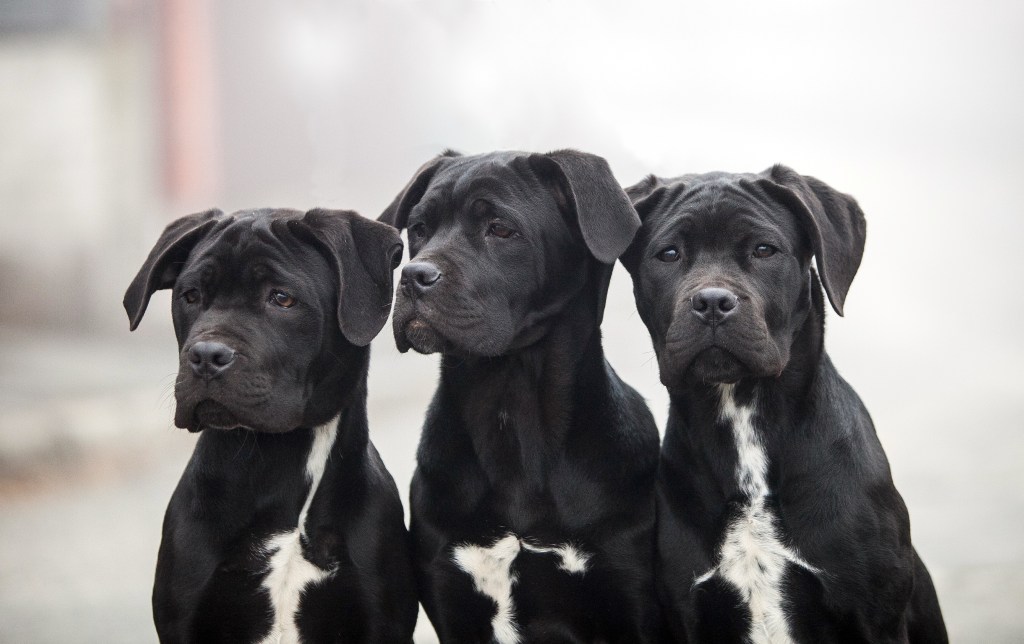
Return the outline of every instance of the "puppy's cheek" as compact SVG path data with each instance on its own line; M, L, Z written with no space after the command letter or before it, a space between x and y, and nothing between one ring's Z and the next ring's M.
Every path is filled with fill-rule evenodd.
M529 328L522 319L517 323L513 321L513 313L507 304L492 306L491 314L486 321L480 323L467 338L467 342L472 344L466 348L476 355L489 356L498 356L533 343L536 339L537 334L543 334L543 329Z
M671 362L662 349L658 354L658 365L660 382L667 388L672 389L675 383L680 380L680 373Z
M686 379L689 370L697 352L697 346L691 342L655 343L654 346L661 383L671 391L678 389Z
M776 340L768 343L761 355L762 359L761 372L766 377L779 377L787 365L789 360L791 347L789 342Z
M175 400L175 408L174 423L176 427L197 431L193 419L195 406L198 401L190 368L187 373L180 371L177 377L174 390Z
M194 420L195 414L195 404L188 402L179 400L175 409L174 422L175 426L182 429L186 429L191 432L196 432L200 429Z

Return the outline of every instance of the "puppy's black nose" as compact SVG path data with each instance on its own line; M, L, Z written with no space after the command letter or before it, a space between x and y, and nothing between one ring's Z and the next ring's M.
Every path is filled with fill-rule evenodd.
M210 378L217 377L230 367L235 357L235 351L223 343L203 341L194 344L188 351L188 357L192 368L196 375Z
M714 326L722 322L736 310L739 302L738 297L730 291L722 288L705 288L697 292L691 299L694 314L704 323Z
M441 273L437 266L430 262L426 261L416 261L408 263L403 269L400 283L404 291L409 295L411 290L417 293L422 293L434 286L441 278Z

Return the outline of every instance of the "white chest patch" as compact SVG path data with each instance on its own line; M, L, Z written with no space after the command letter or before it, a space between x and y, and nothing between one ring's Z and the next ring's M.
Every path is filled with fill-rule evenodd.
M267 564L267 573L261 586L268 592L273 618L271 629L258 644L297 644L301 641L295 619L303 591L310 585L317 583L331 576L334 571L321 569L304 558L300 539L305 535L305 521L309 508L323 475L337 432L337 417L334 420L314 430L314 439L307 459L305 472L310 488L294 530L275 534L263 544L262 549L269 557Z
M570 544L551 546L539 545L520 538L514 534L510 533L488 546L464 544L453 547L453 560L459 568L471 576L476 590L494 601L497 607L496 612L491 621L494 641L498 644L519 644L521 638L515 618L515 608L511 591L518 578L511 571L512 564L522 551L555 554L559 560L558 568L568 574L582 575L587 571L591 556Z
M745 508L727 529L719 554L719 564L695 580L695 586L715 576L722 578L736 588L751 613L749 639L754 644L788 644L792 642L785 612L782 582L787 563L798 565L814 573L818 571L782 542L778 534L775 515L766 506L769 489L767 483L768 460L760 437L753 424L754 406L737 406L733 394L733 385L721 385L720 390L720 412L722 420L731 425L738 456L736 476L739 488L748 499Z

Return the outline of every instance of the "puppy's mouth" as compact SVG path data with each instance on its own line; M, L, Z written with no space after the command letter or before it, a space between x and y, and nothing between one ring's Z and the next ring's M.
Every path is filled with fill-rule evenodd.
M741 361L728 351L718 346L713 345L699 352L692 360L687 370L688 375L692 378L703 383L724 384L733 384L749 373L748 369Z
M442 352L448 343L446 339L428 319L430 310L424 310L424 307L401 293L396 302L393 318L393 329L397 347L401 353L406 353L410 348L421 354L428 354Z
M415 317L405 323L401 329L401 333L396 333L396 337L400 351L405 352L410 348L422 354L429 354L443 351L445 344L444 338L431 326L421 318Z
M229 430L243 428L247 428L233 412L224 405L213 400L207 399L197 403L184 424L176 423L180 426L184 426L189 432L197 432L204 429L223 430Z

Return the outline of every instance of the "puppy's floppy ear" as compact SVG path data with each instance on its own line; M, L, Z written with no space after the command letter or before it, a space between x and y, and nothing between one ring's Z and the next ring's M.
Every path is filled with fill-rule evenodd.
M399 193L391 203L377 219L400 230L406 227L410 210L420 201L434 175L453 158L461 156L458 152L449 149L420 167L412 179Z
M854 198L835 190L814 177L804 176L783 165L776 165L759 175L758 183L771 195L780 201L799 217L811 242L822 284L835 311L842 317L845 298L862 259L866 237L866 222L863 213Z
M642 222L646 217L657 205L664 195L666 185L664 181L652 173L640 181L624 189L636 211Z
M144 314L151 296L155 291L173 287L190 252L201 239L206 236L223 212L218 209L213 209L190 215L177 219L166 227L124 295L123 304L129 318L131 332L137 328Z
M659 178L652 174L635 184L625 188L626 193L633 205L641 222L646 221L647 217L655 210L663 198L666 191L666 183ZM637 235L624 253L620 256L620 260L629 272L633 273L639 262L641 236Z
M326 251L337 274L339 286L337 315L339 328L348 341L358 346L367 346L384 325L390 312L393 292L393 271L401 261L403 245L397 230L391 226L364 218L351 211L316 209L308 211L301 219L291 220L287 223L296 236L312 240Z
M560 207L575 214L578 225L586 244L592 255L604 264L613 264L628 246L641 224L640 220L629 199L614 177L608 164L602 157L573 150L560 150L546 154L532 154L529 158L530 165L540 177L551 184Z

